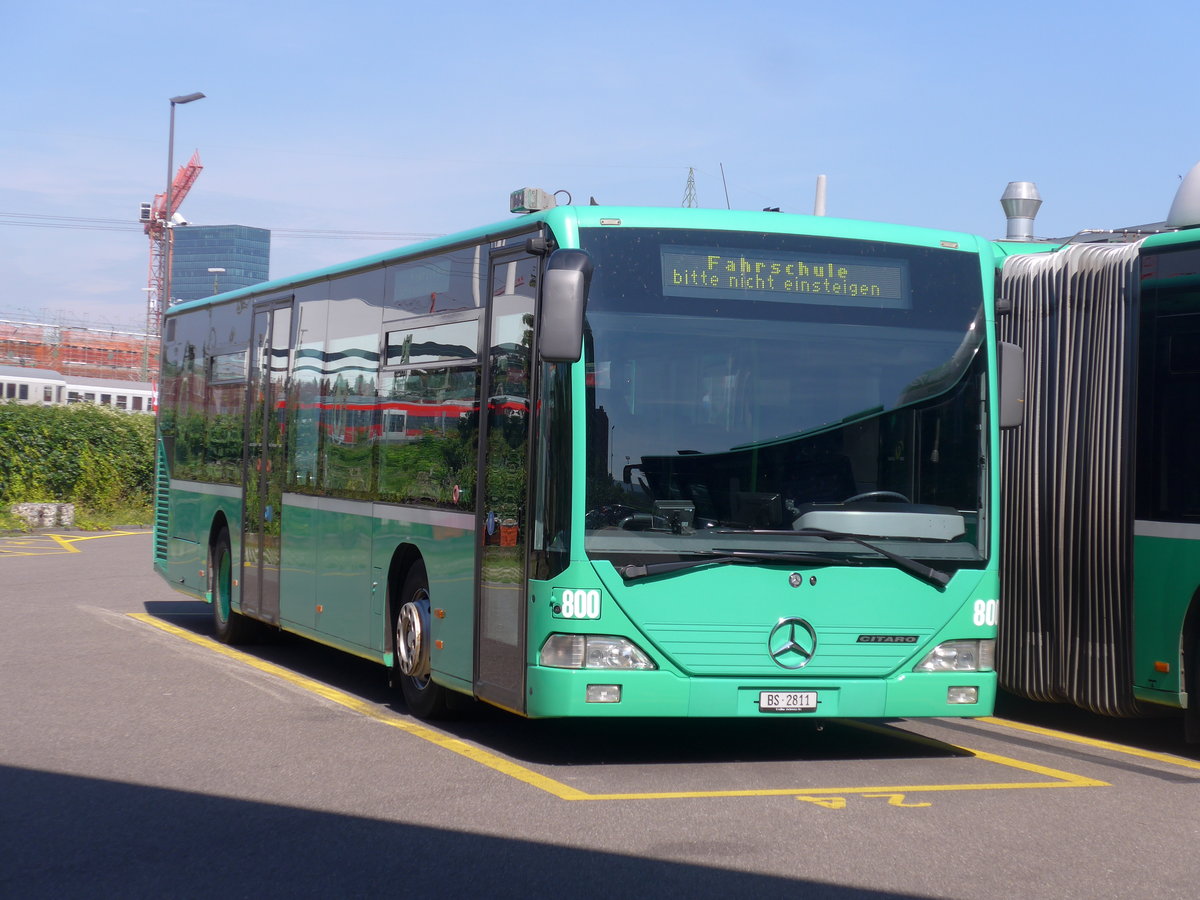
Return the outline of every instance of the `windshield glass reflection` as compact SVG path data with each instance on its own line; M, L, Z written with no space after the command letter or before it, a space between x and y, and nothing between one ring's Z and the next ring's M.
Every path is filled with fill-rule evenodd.
M787 236L609 230L584 243L597 258L585 343L588 386L588 551L595 554L651 551L686 554L741 547L792 549L814 540L822 552L865 553L860 545L836 545L808 535L814 529L854 532L913 544L921 557L978 561L984 381L979 263L971 254L850 241L814 240ZM906 293L843 305L836 296L800 297L674 288L669 267L677 259L747 260L759 266L832 247L840 260L862 257L877 270L903 271Z

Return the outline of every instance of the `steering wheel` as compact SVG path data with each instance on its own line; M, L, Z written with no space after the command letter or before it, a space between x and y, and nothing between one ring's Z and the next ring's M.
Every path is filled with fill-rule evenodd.
M850 503L861 500L886 500L907 503L913 502L904 495L895 491L881 490L875 490L854 495L841 502L846 503Z
M657 517L647 513L635 513L621 519L618 523L618 527L624 530L639 531L653 530L655 526L655 520Z

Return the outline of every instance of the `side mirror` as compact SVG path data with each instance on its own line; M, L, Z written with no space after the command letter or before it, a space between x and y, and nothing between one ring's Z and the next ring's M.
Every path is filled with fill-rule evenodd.
M579 361L582 352L583 323L593 264L589 254L579 249L558 249L550 255L542 281L539 350L542 361L553 363Z
M1023 348L1008 342L1001 341L996 344L999 373L999 427L1005 429L1020 426L1023 421L1026 387Z

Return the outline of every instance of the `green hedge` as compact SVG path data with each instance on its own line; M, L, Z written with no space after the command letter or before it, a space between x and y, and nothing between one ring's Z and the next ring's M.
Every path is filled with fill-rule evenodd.
M50 407L30 406L11 403L0 404L0 503L37 502L73 502L96 512L131 506L147 506L152 503L154 483L154 417L129 413L89 404Z

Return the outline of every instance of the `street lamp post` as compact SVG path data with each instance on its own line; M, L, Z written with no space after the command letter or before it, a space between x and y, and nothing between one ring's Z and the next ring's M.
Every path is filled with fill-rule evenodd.
M219 275L226 273L226 269L222 267L209 267L208 272L214 276L213 281L213 292L214 296L219 293Z
M173 249L172 215L173 185L173 162L175 111L176 105L190 103L204 98L205 94L198 92L170 98L170 117L165 206L165 230L166 250L163 261L164 270L160 282L163 286L163 295L160 299L158 314L160 318L164 310L171 305L171 276Z

